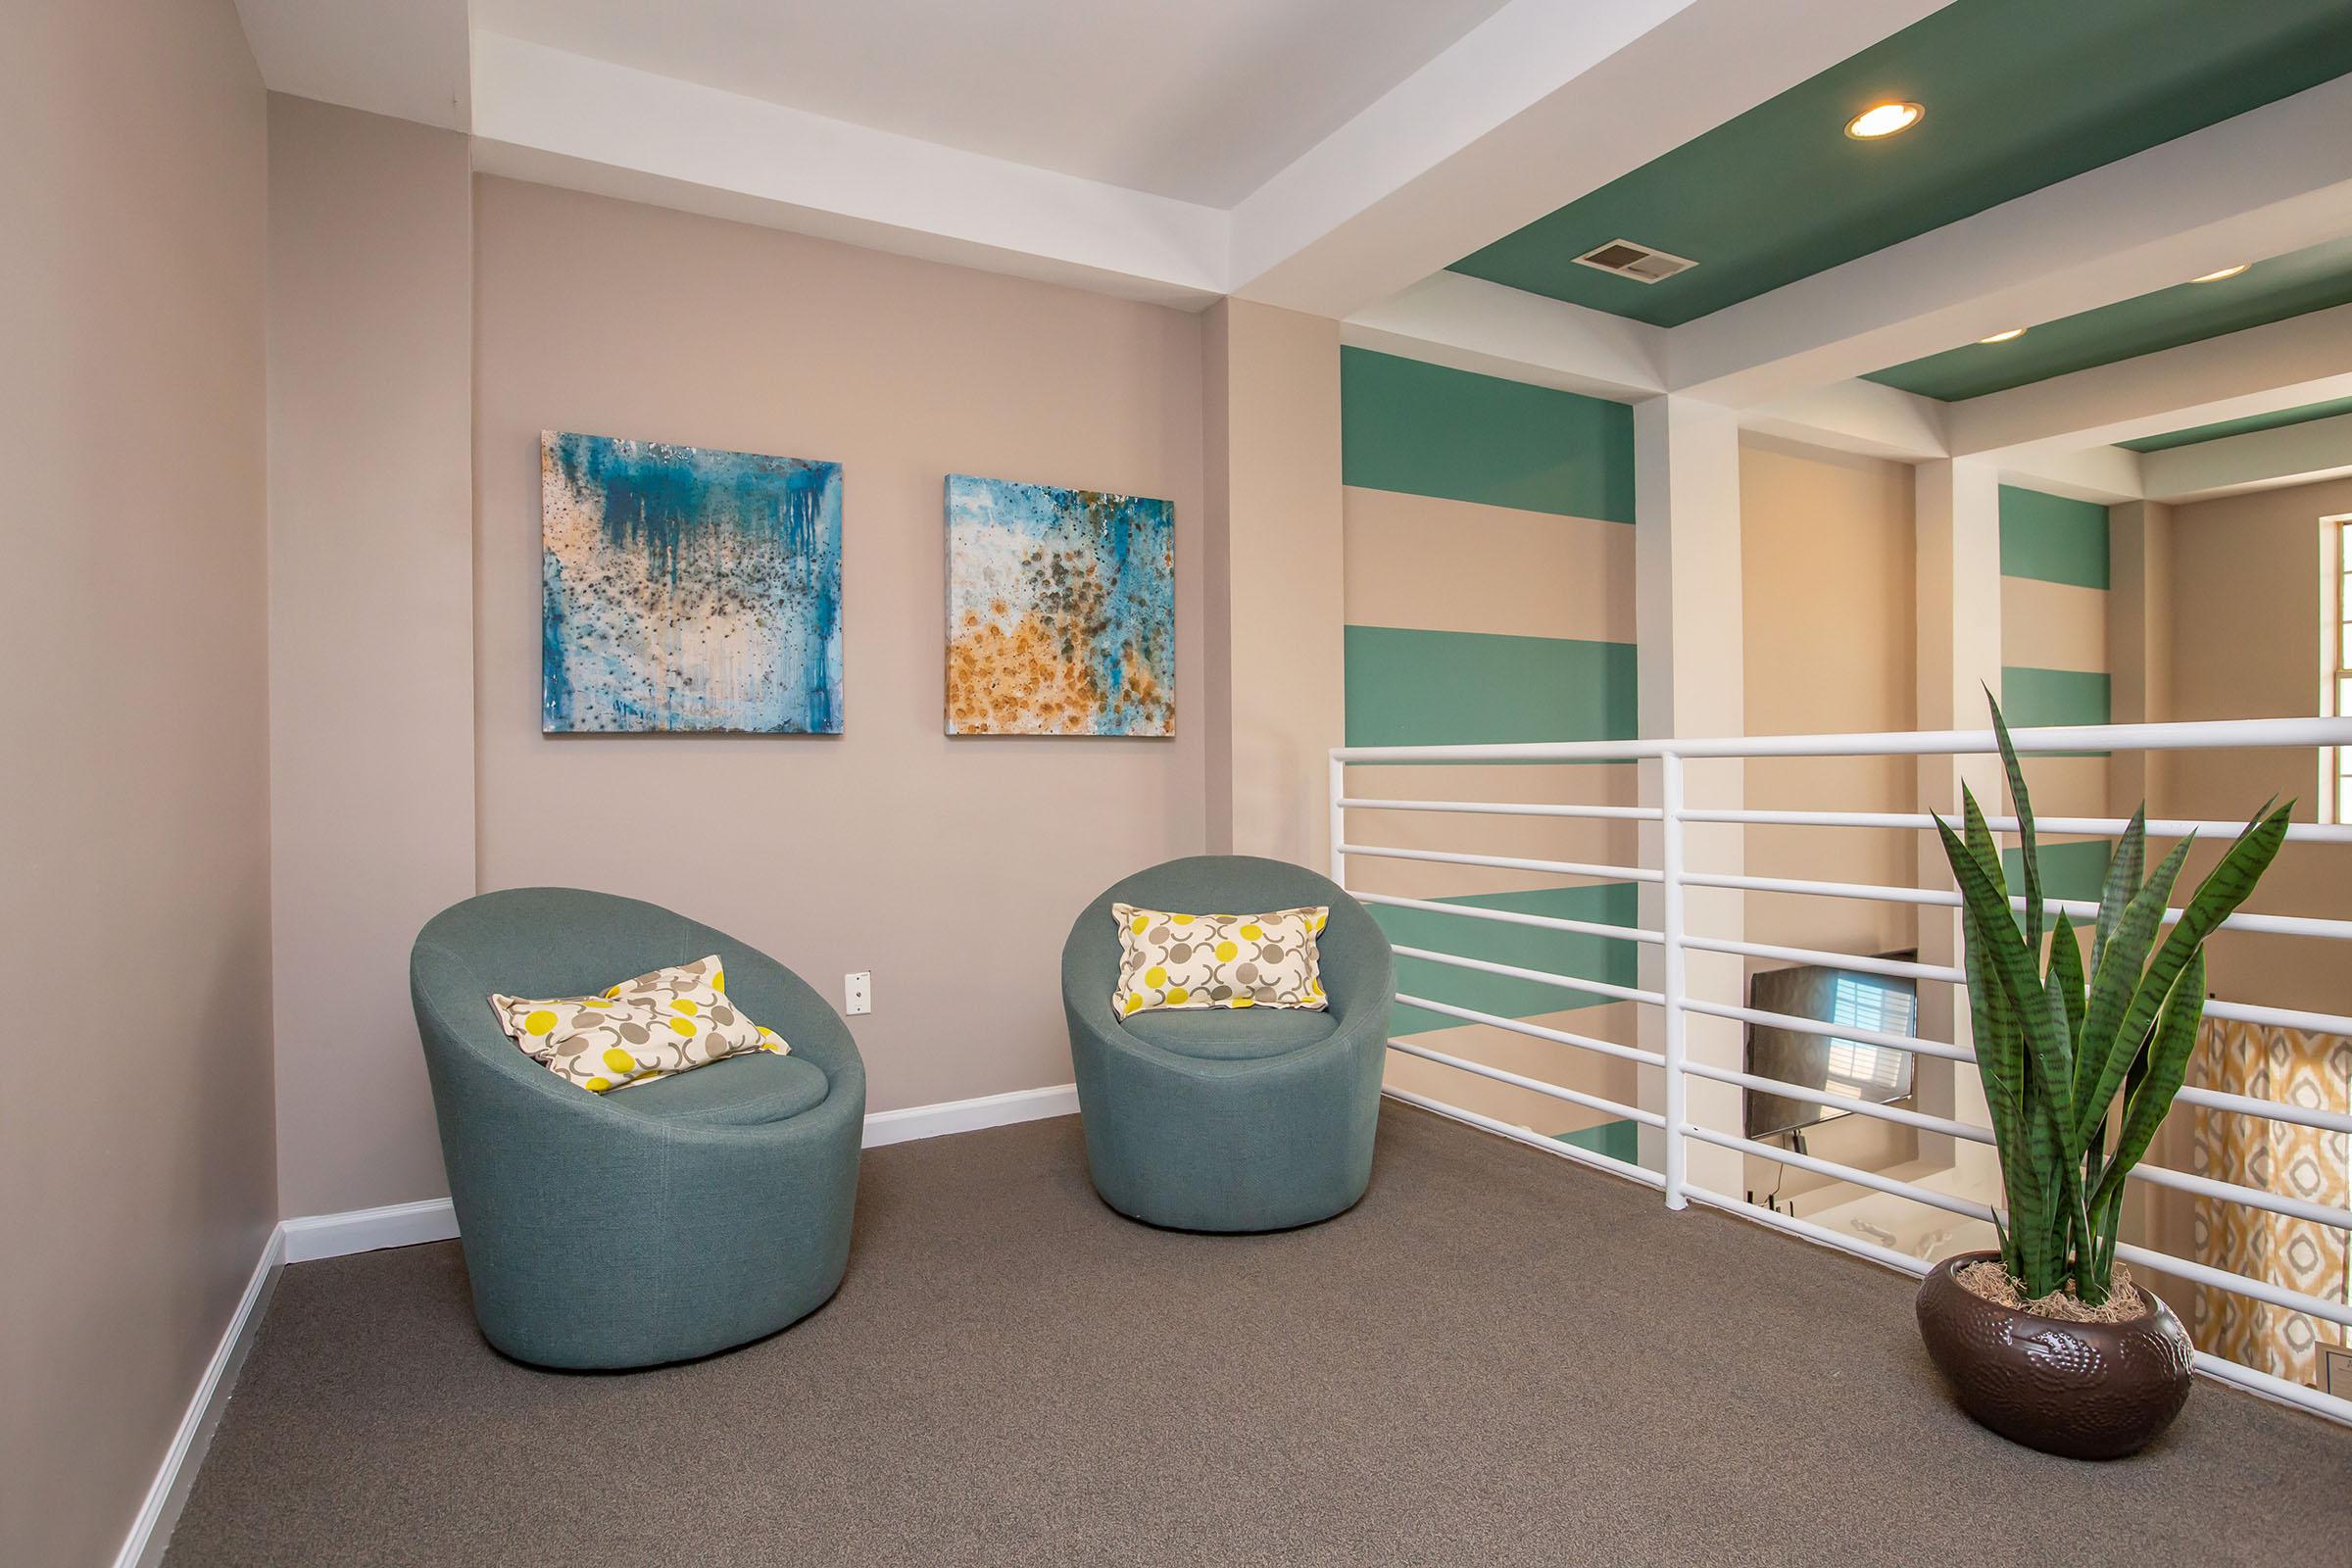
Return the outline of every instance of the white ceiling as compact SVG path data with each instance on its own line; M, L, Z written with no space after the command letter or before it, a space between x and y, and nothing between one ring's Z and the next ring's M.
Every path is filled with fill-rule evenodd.
M481 29L858 124L1051 171L1212 207L1231 207L1498 9L1504 0L869 0L852 5L806 0L473 0L473 24Z

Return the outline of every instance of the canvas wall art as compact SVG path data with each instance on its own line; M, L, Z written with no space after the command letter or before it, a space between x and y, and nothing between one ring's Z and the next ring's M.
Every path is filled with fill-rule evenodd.
M948 613L947 732L952 735L1075 735L1168 736L1174 733L1174 545L1172 505L1161 500L952 474L946 482Z
M842 470L838 464L562 432L542 434L543 587L543 731L835 733L843 729L841 610Z

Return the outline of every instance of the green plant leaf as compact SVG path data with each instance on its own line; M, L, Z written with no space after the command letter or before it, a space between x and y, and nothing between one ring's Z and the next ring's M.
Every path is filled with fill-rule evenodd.
M2183 907L2182 916L2156 950L2116 1031L2114 1047L2094 1083L2077 1130L2094 1125L2129 1069L2139 1041L2146 1039L2179 974L2199 952L2204 939L2244 901L2283 845L2292 803L2252 820L2246 832L2231 844Z
M2184 838L2160 863L2126 907L2103 951L2092 982L2085 1018L2080 1034L2075 1069L2076 1140L2085 1145L2106 1114L2118 1084L2141 1046L2147 1029L2144 1022L2127 1036L2122 1031L2178 875L2194 840Z
M2022 1040L2014 1006L1992 969L1974 911L1963 907L1964 965L1971 1011L1972 1036L2003 1177L2004 1197L2011 1222L2001 1229L2003 1262L2012 1275L2023 1279L2027 1272L2023 1239L2047 1229L2046 1188L2033 1168L2026 1149ZM2003 916L2002 930L2013 933L2015 927Z
M1975 911L1994 970L2016 1006L2025 1042L2042 1092L2042 1102L2061 1130L2073 1124L2071 1081L2072 1044L2059 999L2042 988L2034 952L2013 936L2003 940L1999 934L2016 930L1997 866L1988 867L1939 816L1936 825L1965 904ZM1981 811L1971 792L1963 791L1964 811L1982 821Z
M2141 1159L2181 1085L2196 1043L2205 1001L2206 964L2201 948L2194 949L2168 990L2150 1042L2148 1071L2128 1104L2116 1150L2089 1203L2092 1209L2102 1209L2120 1194L2130 1169Z
M2133 814L2109 862L2102 889L2090 961L2090 973L2096 975L2106 946L2141 881L2146 852L2145 812L2144 804Z
M2078 1060L2085 1011L2085 987L2082 954L2074 927L2063 909L2056 917L2052 930L2048 983L2058 991L2071 1035L2077 1042L2076 1053Z
M2010 792L2018 816L2025 904L2024 935L2027 949L2038 956L2044 908L2037 859L2036 836L2031 804L2020 762L1998 703L1986 687L1985 692Z

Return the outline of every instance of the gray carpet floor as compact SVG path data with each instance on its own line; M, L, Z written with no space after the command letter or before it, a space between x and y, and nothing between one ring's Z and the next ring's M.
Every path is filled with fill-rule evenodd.
M292 1564L1877 1564L2003 1561L2061 1568L2236 1562L2333 1568L2352 1559L2352 1433L2202 1380L2175 1430L2139 1458L2101 1466L2039 1456L1979 1430L1949 1402L1915 1337L1908 1280L1722 1215L1666 1212L1655 1194L1391 1103L1371 1193L1349 1215L1287 1235L1221 1239L1156 1231L1117 1217L1091 1194L1074 1118L879 1149L865 1156L850 1273L830 1305L777 1337L703 1362L632 1374L552 1375L504 1360L477 1337L454 1243L289 1267L171 1544L168 1566Z

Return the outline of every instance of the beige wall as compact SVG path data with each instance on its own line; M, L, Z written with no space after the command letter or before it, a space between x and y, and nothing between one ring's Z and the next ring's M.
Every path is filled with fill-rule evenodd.
M2170 713L2176 719L2311 715L2318 711L2321 661L2320 518L2352 512L2352 480L2258 492L2174 508L2171 528ZM2271 795L2297 800L2296 819L2313 821L2318 806L2318 763L2312 751L2176 753L2165 760L2156 804L2159 814L2241 820ZM2330 943L2223 932L2209 945L2210 987L2226 1000L2352 1012L2352 968ZM2332 846L2289 845L2248 906L2278 912L2352 917L2352 855ZM2211 853L2200 853L2183 872L2184 883L2211 865Z
M115 1554L273 1225L267 803L264 358L265 98L229 0L142 0L100 8L38 0L12 8L0 67L0 194L7 287L0 291L0 426L8 441L10 595L0 636L8 674L0 767L6 952L39 996L13 1023L0 1104L0 1562L29 1565L103 1563ZM99 1004L122 1025L91 1029Z
M1750 433L1740 440L1740 491L1746 718L1750 734L1904 730L1916 728L1914 471L1906 465L1807 447ZM1912 885L1918 835L1900 830L1759 826L1746 830L1746 871L1750 875ZM1746 806L1752 809L1916 810L1917 767L1910 759L1760 759L1745 768ZM1914 906L1752 892L1745 896L1746 941L1866 955L1908 948L1918 941ZM1915 1157L1918 1140L1904 1128L1850 1115L1808 1134L1810 1152L1879 1170ZM1747 1183L1788 1196L1827 1184L1804 1173L1750 1157ZM1781 965L1750 958L1747 972Z
M485 178L476 183L477 753L482 884L582 883L680 906L774 954L838 1003L844 971L873 970L876 1011L854 1022L878 1109L1065 1082L1070 1071L1058 995L1058 952L1075 912L1118 874L1203 847L1201 320L1198 316L552 189ZM538 433L555 427L843 462L847 729L841 737L559 737L540 734ZM953 470L1172 498L1178 531L1178 719L1174 740L945 738L942 476Z
M1344 741L1345 689L1339 323L1237 299L1214 305L1205 318L1203 426L1206 519L1200 593L1206 604L1209 835L1214 848L1289 859L1323 869L1329 858L1327 752Z
M471 441L471 173L463 135L275 94L270 104L270 683L278 1167L282 1213L303 1216L438 1196L447 1191L406 986L407 951L425 918L474 891Z

